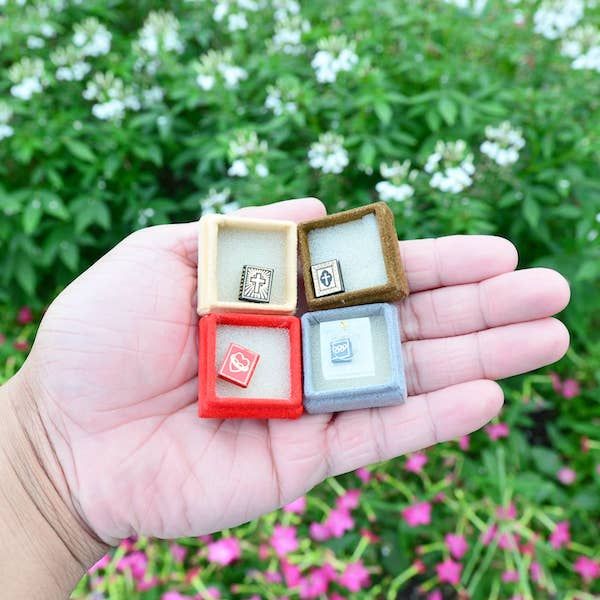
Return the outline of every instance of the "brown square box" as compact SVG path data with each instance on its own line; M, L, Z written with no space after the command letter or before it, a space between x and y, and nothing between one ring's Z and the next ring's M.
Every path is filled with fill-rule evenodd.
M406 297L409 293L408 284L400 255L393 214L385 203L379 202L322 218L302 223L298 227L299 250L302 264L305 292L309 310L320 310L354 305L393 301ZM313 261L311 255L309 237L311 231L348 223L362 218L370 214L374 214L379 235L381 253L387 278L387 283L319 297L315 295L311 273L311 265L318 261ZM355 243L356 240L344 240L342 235L335 241L342 245L346 243ZM328 256L325 260L335 260L337 256ZM348 267L346 264L346 275Z

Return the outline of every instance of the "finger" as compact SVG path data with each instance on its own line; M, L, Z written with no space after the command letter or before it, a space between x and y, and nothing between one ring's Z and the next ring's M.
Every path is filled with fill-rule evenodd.
M500 412L503 401L503 394L499 385L492 381L478 380L453 386L427 394L410 397L404 405L373 409L342 412L325 429L327 476L337 475L366 465L385 460L469 433L481 427Z
M198 227L198 220L190 223L162 225L147 228L138 231L127 239L131 243L132 238L144 239L154 247L176 252L182 255L194 265L197 261ZM230 214L234 216L253 218L260 218L300 222L320 217L326 215L326 210L322 202L315 198L302 198L283 201L262 206L243 208Z
M468 235L404 241L400 243L400 249L410 288L413 292L441 287L482 281L488 278L514 270L517 264L518 256L514 245L504 238L489 236Z
M551 316L563 310L569 301L570 293L568 282L558 273L549 269L535 268L502 274L478 283L444 287L412 294L399 304L403 340L417 340L455 336L509 324L535 320Z
M565 326L558 320L550 318L524 323L514 324L460 336L410 342L403 345L403 350L408 391L409 395L425 393L468 381L479 379L500 379L526 372L554 362L564 355L569 346L569 335Z

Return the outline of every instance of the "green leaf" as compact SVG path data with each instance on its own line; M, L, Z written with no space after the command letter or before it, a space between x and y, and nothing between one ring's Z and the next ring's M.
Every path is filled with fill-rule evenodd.
M391 108L388 103L379 101L374 104L374 110L379 119L383 125L388 125L391 121L393 113Z
M36 272L32 264L29 259L25 254L21 254L16 260L15 271L15 277L17 281L22 288L29 296L34 296L37 280Z
M450 126L454 125L456 121L458 110L456 104L450 99L446 95L440 98L438 105L438 109L440 114L446 123Z
M532 196L527 196L523 203L523 213L526 220L531 227L535 229L538 226L540 218L540 208L538 203L534 200Z
M79 250L77 246L72 242L64 240L59 245L58 253L63 263L72 271L76 271L79 264Z
M72 155L81 160L92 163L97 159L91 149L84 143L78 140L70 138L64 138L63 142Z
M538 470L547 475L550 475L554 477L563 464L557 453L550 449L540 446L535 446L531 448L532 458Z
M25 208L22 217L22 221L24 232L28 235L32 234L37 228L41 220L43 212L42 203L39 197L35 196L34 197Z

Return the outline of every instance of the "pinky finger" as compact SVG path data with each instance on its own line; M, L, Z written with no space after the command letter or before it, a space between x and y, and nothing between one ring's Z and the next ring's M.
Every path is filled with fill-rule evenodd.
M327 464L329 468L329 476L344 473L366 465L389 459L467 434L481 427L499 413L503 403L503 391L497 383L487 380L476 380L408 398L404 405L375 409L352 411L339 414L326 429L327 443Z

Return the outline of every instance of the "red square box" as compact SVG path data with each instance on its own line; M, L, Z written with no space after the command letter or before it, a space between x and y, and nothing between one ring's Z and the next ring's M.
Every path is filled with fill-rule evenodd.
M301 337L300 321L297 317L240 313L208 314L199 320L199 399L198 408L200 418L298 418L303 413L302 394ZM217 377L230 343L238 344L260 355L254 372L246 389ZM269 336L276 336L279 344L289 344L283 353L274 348L272 353L263 346L269 341ZM277 385L269 386L273 380L287 390L285 395L279 394ZM241 339L236 339L235 331L246 333ZM278 335L285 329L287 336ZM276 361L286 360L283 365ZM281 377L287 371L288 377ZM259 329L255 334L252 328Z

